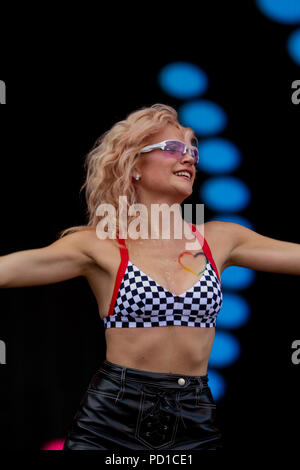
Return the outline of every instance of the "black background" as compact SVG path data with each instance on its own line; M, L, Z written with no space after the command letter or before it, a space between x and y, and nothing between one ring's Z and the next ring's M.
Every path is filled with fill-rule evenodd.
M56 239L59 231L67 227L85 223L85 201L79 190L84 181L83 160L98 136L136 109L159 102L178 108L182 102L165 94L158 85L157 76L163 65L180 60L193 62L205 70L209 77L210 86L204 97L221 105L227 113L229 124L219 135L232 140L242 152L243 164L233 173L247 182L252 194L251 205L241 213L253 223L255 231L269 237L300 243L299 206L299 139L300 107L291 103L292 82L300 78L299 66L292 62L286 51L287 36L295 27L276 23L263 16L252 1L236 2L200 2L196 8L179 4L164 12L145 3L143 10L117 7L115 11L70 11L65 13L50 11L39 12L39 21L24 34L15 27L6 37L7 48L3 53L0 79L5 80L7 88L7 105L1 107L1 255L48 245ZM0 366L0 399L1 433L0 448L38 451L45 441L63 437L92 375L105 355L104 329L98 315L96 302L84 278L78 278L53 285L0 290L0 337L7 345L7 364ZM300 337L299 277L275 273L257 272L255 283L243 292L251 306L251 320L234 333L242 344L242 355L238 362L222 371L228 384L226 396L218 404L218 416L227 449L245 448L254 452L268 448L293 449L298 441L300 365L291 364L292 342ZM209 175L199 172L192 202L199 203L197 188ZM214 215L206 209L206 217Z

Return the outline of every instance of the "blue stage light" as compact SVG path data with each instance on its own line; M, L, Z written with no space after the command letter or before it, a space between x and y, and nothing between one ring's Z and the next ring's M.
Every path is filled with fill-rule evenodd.
M249 220L241 216L234 214L217 214L209 219L208 221L216 221L231 222L236 223L240 225L242 225L252 230L254 230L253 225Z
M241 164L241 156L237 147L231 142L223 138L212 138L199 143L198 147L199 151L199 157L198 168L209 173L224 173L233 171Z
M298 29L293 32L290 35L288 39L287 46L288 52L291 57L295 62L298 65L300 65L300 29Z
M299 0L256 0L257 7L269 18L280 23L289 24L295 24L300 22L300 4Z
M213 369L208 368L207 370L207 374L209 379L208 384L211 390L213 397L214 401L217 402L221 400L225 394L227 386L225 379L218 372Z
M244 298L237 294L226 292L223 295L223 303L217 319L217 327L226 328L232 329L241 327L243 325L248 321L250 313L250 309L248 303Z
M205 181L199 190L199 194L201 202L207 205L211 209L217 211L237 211L242 210L249 205L250 199L250 192L248 187L238 178L228 176L226 177L219 177L211 178Z
M225 367L230 365L236 361L240 355L240 345L237 339L230 333L222 331L215 331L215 337L209 361L210 366L217 367Z
M159 84L166 93L177 98L183 99L192 98L198 96L206 91L208 86L208 79L206 74L200 67L188 62L175 62L165 66L159 74L158 78Z
M255 271L248 268L236 266L228 266L222 273L221 277L222 287L226 289L232 289L239 290L244 289L248 287L253 283L255 276Z
M227 124L227 118L225 112L220 106L213 102L208 100L198 100L185 103L178 110L178 118L182 125L190 127L199 135L211 135L223 131Z

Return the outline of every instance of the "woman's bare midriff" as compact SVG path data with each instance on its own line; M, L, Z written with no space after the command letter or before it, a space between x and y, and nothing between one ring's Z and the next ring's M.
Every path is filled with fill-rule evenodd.
M106 359L111 362L119 364L127 367L157 372L190 375L206 375L208 362L215 334L215 328L205 328L169 325L171 326L143 328L107 328L105 333L107 346Z
M191 375L206 375L208 362L213 344L215 333L215 328L206 328L168 325L160 327L126 328L107 328L105 332L106 346L106 359L111 362L126 367L155 372ZM179 295L189 289L198 280L194 276L180 267L177 262L178 254L185 248L177 240L166 245L163 251L163 261L159 244L139 245L134 241L126 241L130 261L141 269L157 282L175 295ZM114 287L115 281L121 258L119 248L114 245L111 240L95 240L94 244L90 244L93 258L96 262L94 269L86 276L97 300L101 319L107 316ZM215 234L211 233L211 227L205 231L204 235L209 245L219 273L221 273L225 266L226 254ZM99 245L105 243L105 250Z

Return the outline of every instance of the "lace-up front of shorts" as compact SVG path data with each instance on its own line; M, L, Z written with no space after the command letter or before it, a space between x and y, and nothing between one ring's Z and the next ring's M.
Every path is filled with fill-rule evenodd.
M104 360L90 382L88 389L82 400L69 431L63 450L120 450L124 449L145 450L180 450L193 449L214 450L222 448L222 437L219 429L216 424L216 407L208 383L208 376L189 376L177 374L159 373L124 367Z

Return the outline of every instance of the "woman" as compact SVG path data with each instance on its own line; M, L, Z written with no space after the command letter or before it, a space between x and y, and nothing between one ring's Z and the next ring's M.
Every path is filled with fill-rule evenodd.
M74 227L62 232L60 239L44 248L13 253L0 258L0 283L2 287L26 286L53 283L80 276L86 277L97 300L100 316L104 323L107 348L106 357L93 377L72 423L64 446L64 450L116 450L129 449L140 450L189 449L214 450L222 447L222 437L216 421L216 407L208 383L207 366L214 339L216 319L222 304L221 274L227 266L235 265L265 271L300 275L300 248L298 244L275 240L258 234L238 224L215 221L195 225L189 224L181 217L179 206L192 192L198 156L193 130L179 125L176 111L171 107L159 104L132 113L127 119L116 124L98 140L86 159L87 176L85 184L89 218L88 226ZM142 218L148 236L141 239L128 235L130 230L124 232L123 218L119 224L119 199L122 195L127 197L127 209L136 203L141 204L149 215L154 204L164 204L166 209L175 206L169 237L165 238L162 227L151 217ZM115 209L116 237L104 238L98 209L104 202ZM186 248L193 238L196 242L190 250ZM128 210L128 221L132 222L135 218ZM182 228L182 236L178 238L175 231Z

